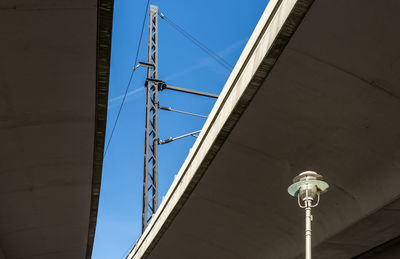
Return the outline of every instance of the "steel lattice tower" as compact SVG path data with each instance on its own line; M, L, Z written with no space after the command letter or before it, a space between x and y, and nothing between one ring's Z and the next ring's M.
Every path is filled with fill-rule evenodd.
M146 80L146 104L145 141L144 164L143 189L143 200L142 223L142 232L144 231L158 207L158 146L159 142L158 133L158 83L151 80ZM158 80L158 7L151 4L149 12L149 28L148 51L148 63L152 65L147 67L147 78Z

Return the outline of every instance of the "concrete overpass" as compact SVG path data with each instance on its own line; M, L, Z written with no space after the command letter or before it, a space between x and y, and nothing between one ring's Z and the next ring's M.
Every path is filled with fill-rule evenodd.
M0 205L0 258L12 259L83 258L90 258L95 228L100 184L108 89L108 80L113 4L113 0L60 0L56 1L4 0L0 2L0 117Z
M323 174L331 187L314 213L314 258L400 258L400 252L400 70L399 1L295 0L271 0L229 78L202 131L152 221L127 258L175 259L200 258L301 258L303 251L303 212L286 190L293 177L304 170L311 169Z

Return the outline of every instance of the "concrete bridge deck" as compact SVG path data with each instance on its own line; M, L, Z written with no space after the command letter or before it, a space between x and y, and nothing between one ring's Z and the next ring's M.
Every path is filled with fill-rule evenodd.
M324 175L331 187L314 213L314 257L320 258L399 258L400 214L400 187L400 36L398 32L400 2L394 0L388 1L271 0L226 84L200 135L155 216L127 258L177 259L198 258L301 258L303 250L303 212L286 190L294 175L311 168Z
M97 213L97 206L100 183L108 88L108 77L113 5L113 1L105 0L60 0L56 1L2 0L0 4L0 149L0 258L13 259L53 259L90 258Z

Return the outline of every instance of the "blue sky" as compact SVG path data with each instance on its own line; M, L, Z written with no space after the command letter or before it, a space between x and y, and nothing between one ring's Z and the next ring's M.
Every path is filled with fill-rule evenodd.
M99 211L92 259L124 259L141 232L142 188L145 109L145 69L139 67L134 76L116 129L103 164L103 172ZM151 4L158 5L160 11L230 63L234 65L269 1L263 0L250 0L246 1L232 0L212 0L195 1L171 0L169 1L150 1ZM159 78L171 85L219 94L230 73L163 20L159 18ZM115 0L114 13L109 100L106 142L108 141L134 62L141 26L147 0ZM159 190L160 200L166 193L195 140L192 136L159 147ZM165 139L201 129L205 119L159 110L159 138ZM195 113L207 115L211 111L215 99L196 96L165 90L159 94L160 105ZM138 61L147 61L147 34L148 28L147 18L139 57Z

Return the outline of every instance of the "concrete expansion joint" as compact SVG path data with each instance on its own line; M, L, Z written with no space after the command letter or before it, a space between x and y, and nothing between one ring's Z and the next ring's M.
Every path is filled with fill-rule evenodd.
M347 70L340 66L331 63L327 61L317 57L311 54L296 48L290 47L291 48L287 48L287 49L296 53L312 59L318 62L319 63L326 65L335 69L336 70L348 75L361 81L368 85L373 87L381 91L382 91L390 96L395 98L400 101L400 96L398 96L389 90L385 88L381 85L377 83L377 80L368 80L359 75Z
M398 96L389 90L377 83L377 81L373 80L369 82L369 85L379 90L384 92L392 97L396 98L399 102L400 100L400 96Z

